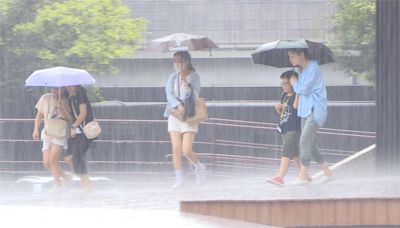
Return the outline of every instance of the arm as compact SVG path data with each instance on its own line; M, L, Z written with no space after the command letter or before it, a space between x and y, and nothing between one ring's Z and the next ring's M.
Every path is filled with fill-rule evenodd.
M276 112L279 114L282 112L283 107L282 103L276 103L274 107L275 107Z
M308 95L309 94L312 92L321 75L320 71L316 68L319 66L317 66L312 69L310 69L309 73L305 75L301 76L303 77L301 81L298 81L293 75L290 81L296 94Z
M167 83L166 84L165 93L166 91L166 96L168 104L172 107L176 107L182 103L176 98L176 97L174 93L174 84L176 76L176 74L172 74L168 79Z
M293 106L295 108L293 109L298 109L299 98L300 97L296 94Z
M77 127L83 123L87 115L87 107L86 103L83 103L79 105L79 114L76 119L76 121L72 124L72 128L76 128Z
M34 129L32 134L32 138L35 140L39 140L39 130L41 123L42 120L44 116L43 113L42 113L38 111L36 116L35 118L34 125Z

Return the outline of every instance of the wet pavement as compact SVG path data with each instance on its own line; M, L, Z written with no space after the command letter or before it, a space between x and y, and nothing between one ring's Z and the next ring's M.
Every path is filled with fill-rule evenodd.
M183 189L175 190L171 188L173 181L172 175L140 175L124 180L120 178L111 178L112 181L106 181L95 183L95 192L91 194L82 194L75 183L65 190L60 192L49 192L49 186L43 186L40 190L28 184L14 183L4 183L0 185L0 212L2 224L16 224L20 227L26 224L32 227L50 227L50 224L57 223L64 227L74 224L73 220L79 220L80 227L87 225L98 228L113 225L120 227L130 227L134 225L142 225L148 227L158 227L166 224L170 227L266 227L261 225L191 214L179 213L179 201L216 200L259 200L282 199L299 199L383 197L400 197L400 177L386 178L337 179L325 184L318 184L315 180L309 186L294 186L278 187L267 183L264 175L234 177L209 176L207 183L202 186L197 186L192 182L193 176L187 176L189 180ZM288 180L289 183L295 177L291 176Z

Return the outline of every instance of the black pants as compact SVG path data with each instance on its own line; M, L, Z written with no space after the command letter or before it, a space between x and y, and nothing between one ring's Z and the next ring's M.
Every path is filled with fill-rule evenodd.
M66 156L71 155L73 156L73 167L74 173L79 175L86 174L87 174L87 170L86 165L84 160L84 156L89 148L92 141L92 140L87 139L85 135L83 134L78 134L73 138L69 138L68 143L68 148Z

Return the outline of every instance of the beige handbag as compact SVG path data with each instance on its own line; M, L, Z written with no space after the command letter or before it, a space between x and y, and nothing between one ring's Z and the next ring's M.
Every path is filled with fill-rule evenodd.
M98 137L99 136L101 132L101 128L98 122L94 120L84 125L83 130L83 132L88 139L93 139Z
M206 103L204 98L197 98L195 102L195 115L191 117L186 118L186 122L191 125L200 123L201 122L208 120L208 113Z
M46 120L45 125L45 134L51 137L59 138L63 138L66 137L67 133L68 125L67 121L61 119L53 118L55 119L50 119Z
M62 119L56 118L51 118L50 114L51 110L51 96L49 99L48 105L47 118L45 121L45 134L48 136L58 138L63 138L67 136L67 133L68 125L67 121ZM54 109L54 107L52 111L53 113Z
M90 122L85 124L84 125L82 129L83 132L86 137L86 138L90 139L94 139L98 137L101 134L102 130L98 122L94 120ZM75 118L78 116L76 112L73 104L72 103L72 108ZM87 107L90 108L92 107ZM93 115L93 112L92 113Z

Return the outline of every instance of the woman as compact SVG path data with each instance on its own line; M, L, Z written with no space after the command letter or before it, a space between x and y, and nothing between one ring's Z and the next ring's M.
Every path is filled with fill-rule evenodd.
M311 159L313 159L319 164L321 169L325 175L320 179L320 183L326 182L332 180L332 172L318 148L317 133L319 128L322 127L325 122L327 115L327 95L326 88L320 68L317 61L309 60L307 49L292 49L288 51L289 60L294 67L298 66L300 69L299 79L292 76L290 82L295 92L299 97L299 99L297 115L302 118L301 123L300 148L301 166L299 176L293 184L296 185L305 185L310 183L309 171L308 172Z
M48 93L41 96L35 107L38 111L35 120L32 136L33 140L39 140L39 129L43 118L44 120L44 127L40 135L43 142L42 150L43 154L43 164L51 172L54 179L54 185L51 191L58 191L62 185L60 177L67 182L72 178L63 172L59 164L59 159L62 149L67 149L68 133L68 127L67 120L69 116L69 109L67 97L64 96L65 88L61 87L62 88L51 88L51 93Z
M183 102L186 96L192 88L195 96L198 96L200 89L200 78L192 65L190 54L186 51L179 51L174 54L173 59L173 65L176 71L176 72L170 75L167 82L166 87L167 106L163 116L168 118L168 131L170 135L172 146L173 162L175 171L176 179L175 183L173 187L178 188L182 187L183 183L183 174L181 160L182 154L195 166L196 182L198 184L203 182L205 178L205 166L201 164L195 152L193 151L192 146L196 135L198 131L198 124L191 125L185 122L181 117L185 117L185 110Z
M89 148L92 140L87 139L83 132L82 128L85 124L90 122L94 119L93 116L91 106L88 98L86 94L86 90L79 85L77 86L67 86L66 88L69 94L69 104L71 108L72 118L72 124L70 130L70 137L68 141L68 148L65 160L73 164L73 169L75 174L79 176L81 180L81 187L82 191L88 193L92 192L92 185L87 172L86 165L84 160L84 156Z

